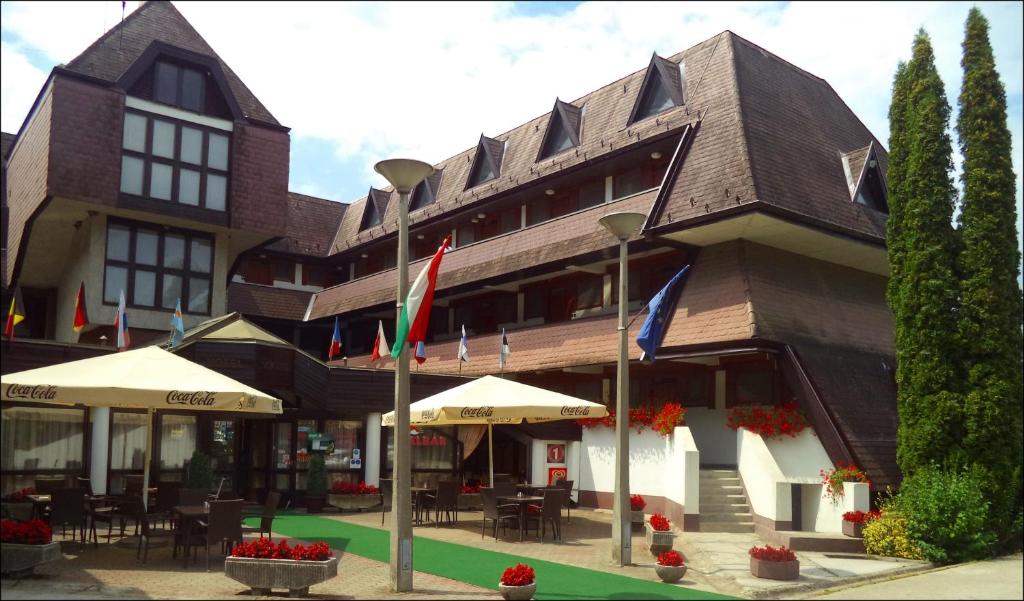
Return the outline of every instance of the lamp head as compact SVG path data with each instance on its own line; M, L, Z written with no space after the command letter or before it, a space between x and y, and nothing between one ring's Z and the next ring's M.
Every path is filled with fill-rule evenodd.
M599 223L603 226L614 236L620 240L626 240L637 234L647 217L646 214L634 212L616 212L605 215L599 219Z
M391 185L401 194L408 193L418 184L434 172L434 167L424 162L411 159L387 159L375 164L374 169L388 180Z

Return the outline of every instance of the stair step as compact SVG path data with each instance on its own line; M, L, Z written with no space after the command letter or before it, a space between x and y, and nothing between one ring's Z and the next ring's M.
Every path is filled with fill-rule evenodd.
M750 513L750 506L746 504L726 504L706 503L700 502L701 514L712 513Z
M706 521L702 518L700 524L700 530L703 532L752 533L756 531L752 522L744 523Z
M703 506L700 513L701 520L707 519L713 522L726 521L733 522L752 523L752 514L749 512L726 512L704 511Z

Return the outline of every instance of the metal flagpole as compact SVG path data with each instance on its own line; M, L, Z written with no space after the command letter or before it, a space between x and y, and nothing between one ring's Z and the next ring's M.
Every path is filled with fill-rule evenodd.
M492 423L488 422L488 429L489 467L490 485L492 489L494 486L493 457L493 427Z
M146 431L146 443L144 461L144 476L142 494L143 509L144 513L148 511L148 494L150 475L150 465L152 458L153 434L153 417L155 413L154 407L147 410Z

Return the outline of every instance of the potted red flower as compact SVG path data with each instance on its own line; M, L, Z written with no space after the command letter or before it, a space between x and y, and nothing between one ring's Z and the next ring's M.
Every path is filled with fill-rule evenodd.
M825 490L825 494L834 505L838 505L845 495L845 488L844 483L849 482L859 482L868 484L870 487L871 482L866 473L862 472L855 464L846 464L841 461L837 461L834 468L827 470L820 470L819 472L822 477L822 483Z
M685 575L686 567L682 556L676 550L669 550L659 554L655 568L656 572L663 582L672 583L679 581Z
M643 511L646 506L646 501L640 494L635 494L630 496L631 522L634 527L638 527L644 525L644 515Z
M756 577L761 578L779 580L796 580L799 576L799 562L794 552L787 547L783 546L777 548L770 545L762 547L754 546L749 549L751 574Z
M672 549L675 535L672 531L671 523L669 519L660 513L653 513L645 525L645 536L646 542L650 549L652 554L656 555Z
M38 519L21 522L5 519L0 521L0 558L3 574L19 576L31 574L35 566L61 558L60 542L52 542L52 531L46 523Z
M880 512L876 511L862 512L864 511L852 511L843 513L843 522L842 526L844 535L851 537L863 538L863 527L867 522L880 516Z
M525 601L531 599L536 591L535 572L533 568L526 564L518 563L516 566L507 568L502 575L499 581L499 590L503 598L509 601Z
M301 544L290 547L286 539L276 544L262 537L255 540L244 542L234 547L230 556L224 562L226 576L250 587L253 594L268 595L273 588L288 588L290 596L307 595L309 587L337 576L338 559L325 542L321 541L307 547Z
M334 481L327 496L330 505L343 510L361 510L381 505L380 491L376 486L367 484L363 481L356 483L345 481Z
M458 509L476 509L482 507L482 500L480 496L481 484L476 484L472 485L466 484L461 486L458 501Z

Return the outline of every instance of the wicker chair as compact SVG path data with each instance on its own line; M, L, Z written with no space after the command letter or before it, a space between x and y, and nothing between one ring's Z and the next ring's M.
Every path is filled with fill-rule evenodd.
M210 544L218 542L222 544L229 543L228 552L231 544L243 542L241 523L241 517L244 500L238 500L210 501L210 507L209 518L205 521L199 521L198 525L206 530L192 539L206 546L206 569L209 570Z
M538 506L534 505L529 506L526 519L526 526L528 530L532 522L538 525L538 539L543 540L547 523L551 523L553 540L561 540L561 511L568 495L568 489L562 488L549 488L544 491L542 504ZM529 509L533 509L537 513L531 513Z
M140 531L139 542L137 552L137 561L140 557L143 563L148 562L148 550L150 540L154 538L169 538L173 539L174 550L175 554L180 543L179 538L179 533L171 528L155 528L151 526L150 519L157 517L145 511L140 497L130 503L135 512L137 522L140 526Z
M487 523L487 520L492 520L493 524L492 534L497 540L497 527L500 522L504 534L506 527L506 522L515 522L518 526L519 516L518 506L514 504L510 504L498 505L494 489L488 488L481 488L480 492L483 508L483 518L482 523L481 538L483 538Z
M240 531L244 534L251 533L258 533L262 539L264 534L271 539L272 525L281 497L281 493L276 491L270 491L267 495L262 514L260 517L260 524L258 527L254 526L242 526Z
M86 490L82 488L70 488L66 489L59 489L52 492L51 510L49 521L51 528L55 530L56 526L61 526L62 536L66 536L66 530L69 525L72 529L72 539L74 540L80 530L83 545L86 540L87 513L85 507Z

